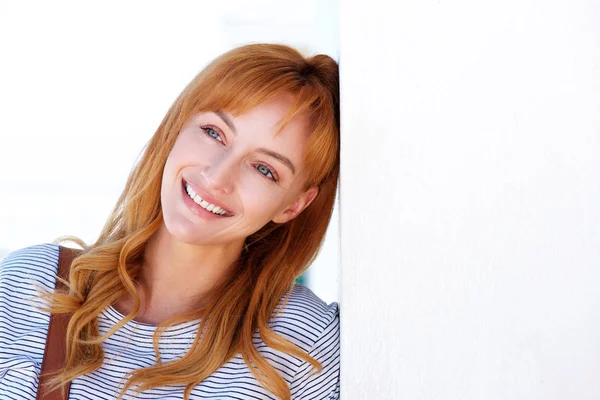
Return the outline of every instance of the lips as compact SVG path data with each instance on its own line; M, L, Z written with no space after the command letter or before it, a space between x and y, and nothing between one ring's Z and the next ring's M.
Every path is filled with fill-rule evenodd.
M197 201L191 200L205 211L210 213L216 216L227 217L232 216L234 213L226 206L221 202L213 197L212 197L201 190L195 185L183 179L183 189L188 195L193 194L197 195L196 199L200 198L202 201L200 206ZM186 189L186 184L190 188L192 192Z

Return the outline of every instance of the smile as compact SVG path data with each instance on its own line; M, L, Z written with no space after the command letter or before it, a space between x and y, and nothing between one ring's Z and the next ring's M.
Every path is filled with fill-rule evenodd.
M204 200L191 188L189 184L185 183L185 189L189 197L197 204L204 209L213 213L217 215L223 216L227 215L227 212L218 206L215 205Z

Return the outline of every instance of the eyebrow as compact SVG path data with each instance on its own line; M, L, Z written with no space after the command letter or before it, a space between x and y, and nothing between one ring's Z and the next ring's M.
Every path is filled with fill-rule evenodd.
M215 110L215 114L220 117L231 130L234 134L235 135L237 135L237 132L235 126L229 116L222 111L221 110L217 110L216 112Z
M272 157L278 160L288 167L292 172L294 174L296 174L296 169L294 165L290 159L281 154L265 148L259 148L257 151ZM222 119L225 123L232 131L237 136L237 132L235 126L229 116L221 110L216 110L218 111L213 112Z
M281 154L265 148L258 148L257 151L272 157L278 160L288 167L292 172L294 174L296 174L296 169L294 165L289 158L288 158Z

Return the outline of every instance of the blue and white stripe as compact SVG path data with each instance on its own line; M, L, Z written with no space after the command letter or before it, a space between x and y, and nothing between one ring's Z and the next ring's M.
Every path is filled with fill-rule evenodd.
M49 291L54 291L59 251L58 245L47 243L27 247L10 253L0 264L0 399L35 400L48 327L49 315L34 308L32 300L36 294L34 283ZM324 368L322 374L315 374L311 365L297 358L269 348L255 335L255 344L259 351L274 366L289 385L293 399L339 399L339 312L337 303L326 304L307 288L297 284L283 310L269 322L273 330L299 346L320 362ZM69 399L114 399L122 386L126 372L154 364L156 360L151 340L155 329L152 325L131 321L104 342L105 362L100 369L75 379L71 385ZM276 399L273 395L262 388L247 367L239 354L194 388L190 399ZM165 361L183 356L197 332L198 321L191 321L169 328L160 341L161 356ZM124 399L183 399L184 386L169 386L138 393L129 391ZM104 333L124 316L109 306L98 315L100 334Z

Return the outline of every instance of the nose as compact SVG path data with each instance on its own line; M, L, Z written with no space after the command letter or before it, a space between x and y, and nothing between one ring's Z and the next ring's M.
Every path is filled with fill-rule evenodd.
M202 168L201 173L204 179L207 188L215 192L220 192L226 194L230 194L233 190L235 178L235 160L231 157L221 155L220 157L216 158L205 164Z

